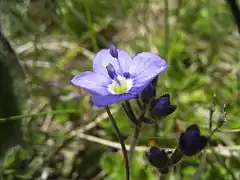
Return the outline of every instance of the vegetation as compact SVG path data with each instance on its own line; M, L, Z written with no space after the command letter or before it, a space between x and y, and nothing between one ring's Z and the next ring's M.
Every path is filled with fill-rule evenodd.
M9 152L4 164L2 179L10 180L47 179L106 179L121 180L125 178L124 160L120 150L118 141L104 108L97 108L91 103L89 95L81 89L74 87L70 82L72 77L84 71L91 69L95 53L101 49L106 48L112 43L134 54L145 51L157 53L171 65L158 79L158 96L169 93L172 101L177 107L175 112L163 120L159 120L157 125L146 125L142 128L135 155L131 163L131 180L180 179L191 180L199 167L201 179L206 180L216 179L223 180L240 179L239 169L240 165L240 140L239 136L240 130L240 93L240 40L232 14L225 0L214 1L202 0L198 1L178 0L161 1L151 0L103 0L99 1L93 0L40 0L31 0L5 1L1 0L0 5L0 17L2 30L13 46L25 75L26 91L29 96L22 100L25 109L16 116L2 116L1 121L22 122L23 138L22 144ZM164 148L175 148L178 142L179 134L192 124L198 124L203 135L208 135L209 125L209 108L215 104L215 110L213 116L213 128L217 125L223 105L227 103L227 122L212 137L206 151L206 164L203 163L204 156L199 155L191 158L185 158L166 174L161 174L149 164L144 151L153 145ZM126 144L130 144L134 127L125 114L120 103L109 106L124 137ZM17 134L8 132L9 136L1 133L1 147L11 138L17 138ZM136 101L130 101L133 107L137 106ZM3 100L1 104L9 101ZM2 74L2 64L0 68Z

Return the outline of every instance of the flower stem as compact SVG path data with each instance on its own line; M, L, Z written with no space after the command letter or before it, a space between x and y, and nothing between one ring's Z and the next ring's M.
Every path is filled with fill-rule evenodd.
M135 118L131 116L130 112L129 112L127 107L123 102L122 106L126 114L130 120L134 125L137 125L138 121L137 123L137 119L135 119Z
M134 133L130 147L129 156L129 161L131 161L133 157L135 150L136 144L137 146L137 141L138 141L142 125L142 121L143 122L146 110L146 104L143 104L142 109L142 111L138 121L137 122L136 126L135 127Z
M134 133L132 139L130 147L129 156L129 161L131 162L132 159L134 154L135 148L137 144L138 139L140 134L141 128L141 124L142 123L138 122L135 127Z
M126 147L123 140L122 136L118 127L112 114L111 113L111 112L108 106L106 106L106 110L112 125L115 130L121 146L122 147L122 151L125 161L126 176L126 180L129 180L130 178L130 168L128 158Z
M213 114L215 110L215 106L213 103L209 109L209 133L211 133L212 129L212 124L213 120L212 117L213 119Z
M227 120L226 117L227 113L226 110L227 106L225 103L222 108L222 111L220 117L217 122L217 126L212 130L210 131L209 140L215 132L218 131ZM211 116L213 115L211 115L210 118L213 118Z
M125 102L126 106L127 109L134 122L137 122L137 119L132 109L130 102L126 100Z

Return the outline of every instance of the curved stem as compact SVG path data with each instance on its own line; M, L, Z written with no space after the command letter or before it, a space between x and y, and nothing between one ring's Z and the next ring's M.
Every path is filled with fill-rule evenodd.
M137 125L138 121L137 123L137 120L132 117L128 110L127 106L123 103L122 106L126 114L131 122L135 125Z
M130 168L128 158L126 147L123 140L122 136L118 127L112 114L111 113L111 112L108 106L106 106L106 110L112 125L115 130L118 137L119 141L121 145L122 151L125 161L126 176L126 180L129 180L130 178Z
M141 124L139 121L135 127L134 133L132 139L130 147L129 156L129 161L131 162L132 159L134 154L135 148L137 144L138 139L140 134L141 128Z
M143 106L139 98L137 98L136 101L138 105L141 110L143 109Z
M125 101L126 107L133 121L136 122L138 121L132 109L130 102L127 100Z
M130 147L129 156L129 160L130 162L133 157L136 145L137 145L137 141L138 141L142 125L142 121L143 122L146 110L146 104L143 104L142 109L142 111L138 121L137 122L136 126L135 127L134 133Z

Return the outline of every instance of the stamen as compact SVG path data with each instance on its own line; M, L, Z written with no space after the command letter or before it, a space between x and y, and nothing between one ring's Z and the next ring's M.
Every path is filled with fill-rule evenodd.
M109 63L106 67L106 68L108 72L108 74L111 79L115 79L117 75L116 74L115 69L113 65Z
M111 44L109 48L111 56L117 59L118 59L118 52L116 46L113 44Z
M130 73L128 72L124 72L123 75L127 80L130 76Z
M118 51L117 47L113 44L112 43L109 47L109 49L111 56L117 60L120 72L122 73L123 72L122 69L120 62L118 58Z
M128 92L128 90L132 88L133 84L133 80L131 79L126 79L125 77L121 76L117 76L108 87L109 92L111 92L113 94L120 94Z

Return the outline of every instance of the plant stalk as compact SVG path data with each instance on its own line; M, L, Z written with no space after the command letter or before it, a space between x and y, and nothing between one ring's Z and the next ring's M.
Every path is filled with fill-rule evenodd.
M124 143L124 141L120 131L112 114L111 113L111 112L108 106L106 106L106 110L110 120L113 127L116 132L118 138L121 146L123 155L125 160L125 164L126 176L126 180L130 180L130 168L128 158L126 147Z

